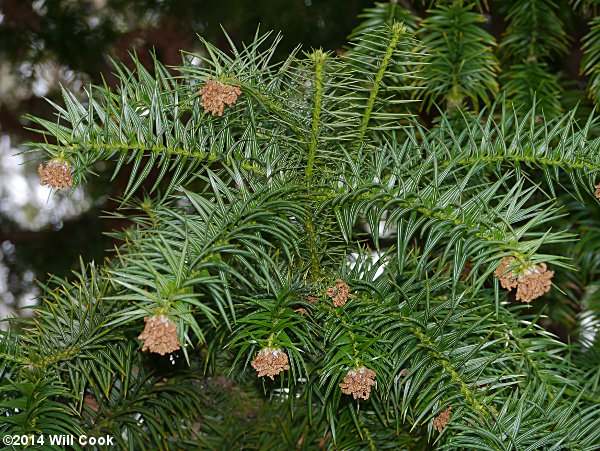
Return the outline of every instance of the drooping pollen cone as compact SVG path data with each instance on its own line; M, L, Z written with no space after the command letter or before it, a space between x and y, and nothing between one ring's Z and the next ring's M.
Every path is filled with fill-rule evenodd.
M51 161L47 163L45 169L41 163L38 167L38 172L40 176L40 184L55 189L67 189L72 186L73 183L71 175L71 169L68 164L55 161Z
M344 377L343 381L339 386L344 394L352 395L354 399L360 398L365 400L369 399L371 388L375 383L376 372L363 366L357 369L349 370L348 374Z
M144 340L142 351L149 349L151 352L163 355L171 353L181 348L175 323L166 316L162 315L154 315L143 318L146 324L144 330L138 337L140 340Z
M333 299L333 303L334 307L341 307L346 304L347 300L350 299L356 298L356 295L349 293L349 287L344 281L340 279L336 279L336 285L326 290L326 294L328 297Z
M516 299L528 303L549 291L551 287L551 282L554 272L547 269L547 266L544 262L539 265L532 265L528 267L523 271L516 272L512 270L507 270L508 266L514 262L514 258L503 258L503 263L495 270L495 275L499 280L503 288L508 289L510 292L513 288L517 288Z
M595 196L599 201L600 199L600 184L599 184L595 186Z
M518 280L516 299L527 303L549 291L551 287L551 280L554 274L554 271L548 271L546 263L542 263L539 265L534 265L526 270L524 275L520 276Z
M442 431L450 420L452 410L452 406L449 406L448 408L443 411L438 415L434 418L434 423L433 425L435 430L439 431L437 432L442 432Z
M265 347L259 351L257 355L251 363L252 367L257 371L259 377L267 376L274 381L274 377L283 371L289 369L289 362L287 354L279 348L275 348Z
M512 288L516 288L518 284L517 279L514 274L514 271L506 269L514 262L514 259L510 258L503 257L502 263L497 268L494 273L500 282L501 286L506 289L510 291Z
M236 103L238 96L243 93L239 87L227 85L217 81L211 80L211 78L207 77L204 86L200 89L199 93L202 98L200 105L204 107L205 113L210 112L213 116L217 115L222 116L225 105L231 106L232 104Z

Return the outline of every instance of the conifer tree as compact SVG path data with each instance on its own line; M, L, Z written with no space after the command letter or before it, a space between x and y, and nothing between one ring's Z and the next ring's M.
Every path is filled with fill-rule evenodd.
M28 151L43 156L39 168L42 183L54 189L72 190L103 169L125 174L129 182L116 215L131 222L131 227L111 233L118 244L105 262L81 261L81 269L69 279L51 278L30 319L15 319L0 341L0 434L64 434L111 435L121 449L598 449L600 445L600 336L574 332L568 345L545 327L546 318L564 319L586 309L593 324L600 316L600 144L598 116L581 117L575 110L561 114L551 91L541 90L530 99L517 74L544 70L545 57L565 49L564 33L555 20L545 20L547 40L518 45L540 23L523 20L523 3L553 10L554 2L510 2L507 33L496 50L493 36L480 26L487 3L436 2L420 26L416 14L394 2L369 8L343 54L298 49L282 62L271 61L280 36L257 33L252 41L226 52L203 40L204 51L196 56L184 52L181 65L171 70L155 59L150 71L133 55L133 69L116 62L120 87L90 86L83 100L65 90L55 118L30 117L41 137ZM591 94L597 101L597 26L586 37L583 70L591 76ZM504 97L497 76L504 61L511 65ZM419 114L435 107L441 112L433 125L425 125ZM577 2L573 7L593 9L593 3Z

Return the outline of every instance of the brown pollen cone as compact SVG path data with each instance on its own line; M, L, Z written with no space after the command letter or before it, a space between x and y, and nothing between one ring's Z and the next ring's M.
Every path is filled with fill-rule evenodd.
M275 375L277 375L283 371L289 369L289 362L288 357L285 352L278 348L268 348L268 347L260 350L257 355L251 363L252 367L257 371L258 377L262 377L266 376L273 380Z
M349 293L349 286L345 282L340 279L336 279L336 285L326 290L326 294L329 298L333 298L333 303L334 307L342 307L346 303L348 299L356 298L356 295Z
M438 415L434 418L434 423L433 425L435 430L439 431L437 432L442 432L442 431L450 420L452 410L452 406L449 406L448 408L443 411Z
M595 196L599 201L600 199L600 182L599 184L595 186Z
M548 271L546 263L541 263L539 266L534 264L531 268L527 269L524 275L518 278L518 283L516 299L527 303L549 291L551 287L551 280L554 274L554 271Z
M503 263L495 270L495 275L499 280L503 288L508 289L510 292L513 288L517 288L516 299L528 303L549 291L551 287L551 282L554 272L547 269L547 266L544 262L539 265L532 265L526 269L523 273L517 276L514 271L507 271L508 266L515 260L503 258Z
M143 318L146 324L143 332L139 335L139 339L144 340L142 351L148 349L152 352L162 355L168 354L180 349L181 345L178 338L177 327L174 322L164 315L159 316L155 315Z
M38 167L38 172L40 176L40 184L55 189L67 189L72 186L73 183L71 175L71 170L68 164L55 161L51 161L47 163L45 169L41 163Z
M232 104L236 103L238 96L243 93L239 87L227 85L207 77L204 86L200 89L199 93L202 98L200 105L204 107L205 113L210 112L213 116L217 115L222 116L225 105L231 106Z
M369 399L371 388L375 383L376 373L370 369L365 367L361 367L354 370L350 370L344 378L342 383L339 386L344 394L352 395L354 399L360 398L365 400Z
M510 290L517 287L518 283L513 271L507 269L514 261L514 259L510 258L503 257L502 263L498 267L494 272L495 276L499 279L501 286L506 289Z

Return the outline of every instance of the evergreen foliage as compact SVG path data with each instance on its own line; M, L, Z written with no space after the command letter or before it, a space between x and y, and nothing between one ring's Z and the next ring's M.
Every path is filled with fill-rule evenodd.
M447 103L449 107L461 104L464 99L470 99L476 108L480 101L485 104L490 102L491 96L499 90L496 75L499 69L498 61L492 51L495 41L491 35L478 25L485 19L469 7L455 3L447 6L441 5L435 10L429 11L430 15L424 21L423 26L426 33L423 37L424 51L428 54L424 59L423 77L426 85L425 93L425 105L430 108L434 102L440 104Z
M59 433L111 434L123 449L399 449L598 449L600 445L600 336L573 333L574 342L567 345L543 325L555 312L540 306L560 304L556 317L575 317L584 308L596 324L600 315L599 204L593 193L600 169L600 145L598 115L558 114L555 80L544 70L545 57L565 50L566 40L560 20L531 21L524 16L539 6L539 14L553 14L555 3L510 1L507 32L500 46L501 59L512 63L504 98L494 99L500 65L492 36L480 26L486 3L436 2L420 29L413 14L394 2L369 9L343 55L297 49L283 62L272 62L279 36L257 33L252 42L225 52L205 40L202 54L183 54L183 63L171 71L155 59L151 72L133 54L134 70L115 62L120 87L90 86L83 100L65 90L54 120L30 116L42 138L29 149L71 169L74 188L105 167L127 174L129 182L117 216L131 221L131 227L111 233L119 244L105 263L86 263L68 280L52 278L30 319L16 320L0 340L0 434ZM516 284L532 284L544 263L557 274L551 291L526 306L501 286L497 269L506 260ZM144 317L168 317L176 326L180 350L164 356L142 351ZM201 90L208 78L242 91L220 114L209 114ZM258 378L253 368L260 350L280 360L274 379ZM595 27L586 39L584 71L597 76ZM434 125L424 126L416 111L438 105L441 113ZM374 372L368 389L358 387L364 369ZM543 40L529 40L543 25ZM342 393L340 385L351 386L354 396ZM547 80L532 86L530 74ZM212 106L223 100L213 92ZM417 30L421 43L408 30Z
M585 53L582 65L582 72L590 77L590 96L593 97L596 103L600 103L600 18L596 17L590 22L591 30L585 38L585 42L582 48Z

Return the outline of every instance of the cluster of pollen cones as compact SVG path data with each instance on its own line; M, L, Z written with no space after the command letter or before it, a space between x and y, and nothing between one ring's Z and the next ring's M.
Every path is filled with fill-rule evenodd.
M257 355L251 363L252 367L257 371L259 377L263 377L266 376L273 380L275 376L285 370L289 369L288 355L279 348L266 347L260 350Z
M514 259L505 257L494 273L499 280L502 287L510 291L514 288L517 288L516 299L528 303L549 291L551 287L551 282L554 272L547 269L547 266L544 262L539 265L531 265L523 271L516 272L507 268L514 263Z
M152 352L162 355L168 354L180 349L181 345L179 341L176 324L166 316L162 315L152 315L144 318L145 323L145 328L138 338L144 341L142 351L148 349Z
M207 76L204 86L200 89L199 93L202 98L200 105L204 107L205 113L210 112L213 116L217 115L222 116L225 106L226 105L230 106L235 103L242 92L240 88L235 86L231 86L214 80Z
M452 410L452 406L449 406L448 408L443 411L438 415L434 418L434 422L433 425L434 429L441 433L450 419Z
M359 368L348 371L348 373L344 378L342 383L339 384L343 394L352 395L354 399L361 399L368 400L370 395L371 388L375 383L376 372L363 366Z
M71 169L67 164L56 161L51 161L47 163L45 168L41 163L38 167L38 172L40 176L40 184L55 189L67 189L72 186L73 182L71 175Z
M328 297L333 299L333 303L334 307L341 307L346 304L347 300L350 299L356 298L356 295L349 293L349 287L344 281L340 279L336 279L336 285L326 290L326 294Z

